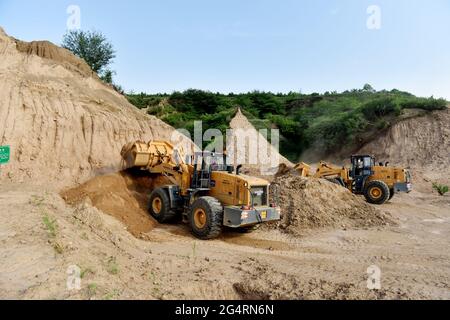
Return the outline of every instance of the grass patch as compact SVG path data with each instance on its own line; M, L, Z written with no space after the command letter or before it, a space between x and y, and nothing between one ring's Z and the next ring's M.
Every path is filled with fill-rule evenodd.
M107 262L107 272L113 275L117 275L119 272L119 267L116 260L116 257L110 257Z
M57 229L56 219L51 219L47 213L46 212L42 218L42 221L46 230L51 237L54 238L56 237Z
M440 196L444 196L445 194L449 192L449 187L447 185L443 185L435 183L433 183L433 189L437 191Z
M97 291L98 287L96 283L90 283L87 288L87 292L89 297L91 297L95 295Z

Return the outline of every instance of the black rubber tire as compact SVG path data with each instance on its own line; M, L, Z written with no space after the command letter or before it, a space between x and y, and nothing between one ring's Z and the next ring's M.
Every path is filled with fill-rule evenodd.
M389 200L390 194L389 188L385 182L374 180L376 181L372 181L368 182L366 186L364 191L364 195L368 203L375 204L379 205L383 204ZM371 194L371 190L375 188L378 188L381 192L380 196L378 198L374 198Z
M394 197L395 193L394 189L390 189L390 193L389 200L390 200Z
M241 227L236 229L235 228L236 232L246 234L246 233L250 233L259 229L261 225L262 224L257 224L255 225L254 225L246 227Z
M149 201L148 211L150 212L151 216L155 218L159 223L165 223L170 221L174 219L177 213L170 209L170 200L166 190L161 188L157 188L151 193ZM161 210L159 213L154 211L153 206L152 207L153 201L157 198L159 198L161 202Z
M216 198L207 196L205 197L201 197L195 201L191 207L189 215L189 224L191 228L193 235L200 239L205 240L216 238L221 234L223 225L223 208L220 202ZM194 212L199 208L203 210L206 214L206 225L202 228L198 228L195 223L194 218Z

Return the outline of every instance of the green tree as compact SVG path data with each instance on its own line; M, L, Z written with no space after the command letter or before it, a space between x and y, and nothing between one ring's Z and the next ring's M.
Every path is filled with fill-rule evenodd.
M374 88L369 84L365 84L363 87L363 91L375 93L373 92L376 92Z
M85 60L92 70L98 74L105 82L112 83L112 75L115 73L108 68L115 56L115 52L112 45L103 34L97 31L70 30L63 36L62 47L68 49L77 56Z

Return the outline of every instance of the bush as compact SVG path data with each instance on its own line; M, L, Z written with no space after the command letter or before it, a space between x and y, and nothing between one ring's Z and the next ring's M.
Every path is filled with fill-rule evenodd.
M447 101L443 99L438 99L430 98L428 99L424 98L414 98L406 100L405 100L401 102L400 103L401 108L407 109L411 109L413 108L417 109L421 109L429 111L436 110L445 110L447 107Z
M435 189L439 194L439 195L443 196L447 193L449 192L449 187L445 185L441 185L436 183L433 183L433 189Z
M401 111L401 107L395 103L394 99L390 97L381 98L371 101L367 103L362 106L361 110L367 120L373 121L391 114L400 115Z

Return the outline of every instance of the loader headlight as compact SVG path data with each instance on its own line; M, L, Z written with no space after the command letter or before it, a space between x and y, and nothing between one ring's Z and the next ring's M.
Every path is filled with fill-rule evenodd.
M281 218L282 215L281 208L280 207L276 207L275 209L277 213Z
M246 211L243 211L241 214L241 220L245 220L248 219L249 215L250 214Z

